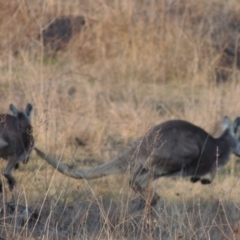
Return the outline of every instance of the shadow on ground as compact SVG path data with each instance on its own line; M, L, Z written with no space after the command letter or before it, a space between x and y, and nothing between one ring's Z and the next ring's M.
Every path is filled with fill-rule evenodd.
M238 225L240 217L240 203L221 201L217 199L207 200L202 199L196 200L192 199L186 202L179 200L176 202L169 201L162 199L156 208L149 213L145 210L137 211L135 208L135 202L126 200L116 201L112 200L108 197L104 197L99 199L78 200L73 202L53 202L48 198L43 205L38 207L39 217L28 221L18 221L20 212L8 210L4 214L2 210L0 222L1 226L1 237L4 239L11 239L17 237L23 239L32 237L36 239L44 236L48 239L235 239L238 235Z

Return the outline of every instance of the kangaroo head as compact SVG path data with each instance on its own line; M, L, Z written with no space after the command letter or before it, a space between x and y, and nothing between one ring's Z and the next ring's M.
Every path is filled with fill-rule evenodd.
M240 156L240 117L237 117L234 121L233 126L233 130L235 138L237 142L237 145L234 152L237 156Z
M238 156L240 156L240 117L238 117L232 122L228 117L224 117L222 121L222 128L223 132L226 131L228 131L232 139L233 145L233 153Z

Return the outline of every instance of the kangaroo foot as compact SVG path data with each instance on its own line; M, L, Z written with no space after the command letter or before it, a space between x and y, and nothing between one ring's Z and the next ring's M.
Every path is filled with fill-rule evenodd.
M211 184L213 182L211 180L207 179L201 179L201 184L205 184L203 185L207 184Z
M195 183L199 181L201 179L198 177L191 177L190 180L192 183Z

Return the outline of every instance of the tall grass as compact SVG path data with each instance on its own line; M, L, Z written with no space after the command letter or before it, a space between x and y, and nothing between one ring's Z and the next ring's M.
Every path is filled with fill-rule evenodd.
M226 115L233 119L240 114L239 89L237 64L225 67L231 73L227 82L216 83L216 69L221 67L224 45L231 32L225 23L236 21L239 7L237 0L223 1L158 0L148 1L143 0L85 1L78 0L62 1L26 1L20 0L15 2L9 1L0 1L0 69L1 73L0 86L1 112L7 112L11 102L22 108L29 101L35 106L32 121L37 146L48 152L55 154L74 167L108 161L120 153L152 126L168 119L182 119L187 120L205 129L216 137L219 133L219 126L222 118ZM13 198L15 203L35 207L41 214L38 222L23 224L17 221L17 215L1 215L0 224L0 236L5 239L239 239L239 224L240 214L238 164L234 156L230 162L219 174L211 186L203 186L179 179L160 179L155 186L162 198L150 217L134 208L134 196L128 186L128 174L89 181L78 181L65 177L40 160L33 154L29 163L15 172L18 183L13 195L6 190L2 198L3 204ZM86 25L80 34L74 36L65 51L59 52L55 58L45 56L42 41L37 39L38 33L59 15L83 15L86 19ZM75 140L76 136L85 143L84 147L78 146Z

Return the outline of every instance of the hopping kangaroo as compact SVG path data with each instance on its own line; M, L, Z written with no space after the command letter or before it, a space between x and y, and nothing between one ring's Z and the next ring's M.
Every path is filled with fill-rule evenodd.
M5 114L0 114L0 157L8 161L5 169L4 170L4 175L8 182L9 188L11 190L14 188L15 180L11 174L12 169L17 166L20 161L27 164L28 159L33 147L34 141L32 134L32 127L30 123L30 118L32 110L32 104L27 104L24 112L18 111L16 107L12 104L10 104L10 109L13 115ZM0 191L2 191L2 183L0 186Z
M116 174L124 172L129 168L131 173L130 184L133 190L141 194L141 207L144 207L147 199L147 190L149 182L157 179L161 177L168 177L175 176L190 177L192 182L201 181L202 184L210 184L214 178L218 167L221 167L227 163L231 153L240 156L240 117L236 118L233 123L228 117L224 117L222 124L222 133L219 138L214 138L204 130L188 122L180 120L173 120L162 123L154 127L146 134L142 138L138 140L136 145L124 154L109 162L89 169L72 169L65 164L61 163L52 157L48 156L36 148L35 149L38 155L62 173L70 177L80 179L92 179L101 177L112 174ZM158 194L153 191L150 201L151 206L154 206L159 198ZM209 173L212 175L210 179L201 177Z

